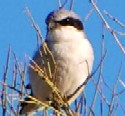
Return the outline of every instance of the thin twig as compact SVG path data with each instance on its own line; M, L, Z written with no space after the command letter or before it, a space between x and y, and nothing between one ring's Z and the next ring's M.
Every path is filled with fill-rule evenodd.
M81 92L82 87L87 84L87 83L93 76L97 71L99 68L105 57L107 52L105 52L104 55L101 60L99 64L92 74L88 75L88 76L84 82L75 90L73 94L69 96L68 100L71 101L72 101L73 96L75 96L80 90Z
M73 8L73 6L74 0L71 0L69 11L70 10L74 9Z
M103 61L100 65L100 67L99 76L97 77L99 77L97 83L96 87L99 88L101 80L103 79L101 79L102 77L103 64ZM94 109L94 107L97 96L98 92L98 89L95 89L95 91L94 95L91 105L92 112ZM104 49L104 31L103 29L102 38L101 51L101 59L103 57ZM90 110L89 115L91 115L91 111Z
M6 85L5 87L4 85L2 90L3 92L1 96L2 104L2 112L3 110L2 115L5 116L6 114L7 108L6 104L7 106L7 96L5 95L7 91ZM11 50L11 49L10 46L8 51L6 64L3 77L3 82L6 83L7 83L7 77L9 65L10 58ZM5 93L5 94L4 95L4 93Z
M65 1L60 8L61 9L63 9L67 3L68 1L69 0L65 0Z
M114 102L114 100L115 96L113 95L115 95L117 86L120 78L122 66L122 62L121 64L118 72L118 75L115 83L113 89L113 91L110 104L109 109L108 116L111 116L113 112Z
M94 10L93 6L88 12L83 21L84 22L86 22L89 18L93 12Z
M60 9L62 5L61 0L58 0L58 4L59 8Z
M112 28L111 27L106 20L97 6L94 1L95 0L90 0L92 5L93 5L94 9L95 9L102 20L107 29L108 29L113 36L116 42L120 48L121 50L124 54L125 56L125 48L124 47L119 40L116 34Z
M125 28L125 25L120 21L114 17L105 10L103 12L111 19L115 22L120 26L123 28Z

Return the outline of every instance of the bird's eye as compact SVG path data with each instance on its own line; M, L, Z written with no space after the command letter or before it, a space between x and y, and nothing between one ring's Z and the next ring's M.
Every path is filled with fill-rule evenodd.
M60 21L55 21L58 23L63 26L72 26L78 29L79 30L83 30L83 26L82 22L78 19L75 19L71 17L66 17L68 18L63 19Z
M67 20L65 21L68 22L70 21L70 18L67 18L63 21Z

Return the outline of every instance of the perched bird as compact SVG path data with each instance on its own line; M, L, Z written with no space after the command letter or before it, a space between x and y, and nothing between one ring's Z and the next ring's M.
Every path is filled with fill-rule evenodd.
M81 20L79 16L72 11L70 10L59 9L52 12L48 15L46 19L47 29L46 42L48 46L48 47L52 53L55 60L57 64L57 68L55 82L56 87L61 91L62 96L67 96L67 97L71 95L76 91L79 86L83 84L83 83L91 72L93 64L94 58L94 54L93 49L90 43L85 34L83 25ZM51 88L34 70L29 67L28 71L29 75L29 79L31 86L32 92L34 97L41 101L46 102L49 97L50 97L52 93L52 89ZM20 114L25 114L37 109L38 107L34 104L29 104L25 103L25 105L23 104L21 109ZM43 67L42 59L41 55L39 50L37 50L33 58L34 61L41 67ZM75 100L83 89L84 88L83 86L81 91L77 93L73 99L68 101L69 104ZM53 64L51 67L52 71L53 69ZM44 57L43 53L43 59L47 57ZM41 51L43 50L41 46Z

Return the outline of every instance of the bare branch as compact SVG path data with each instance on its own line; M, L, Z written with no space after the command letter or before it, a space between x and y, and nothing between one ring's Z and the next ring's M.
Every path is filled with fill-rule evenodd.
M107 29L108 29L113 36L118 45L124 54L125 56L125 48L124 47L119 40L116 34L113 29L112 29L108 23L105 19L101 12L95 3L94 0L91 0L91 2L94 8L95 9L102 20Z
M7 89L6 86L3 86L1 98L2 102L2 112L3 110L2 115L5 116L6 115L7 107L6 109L7 105L6 107L7 103L6 105L7 101L7 98L5 94L4 96L4 92L6 94L7 93ZM6 83L7 83L7 77L9 65L10 57L11 49L10 46L8 51L6 64L3 77L3 82Z
M73 8L73 6L74 0L71 0L70 6L70 10L74 9Z
M111 19L115 22L120 26L123 28L125 28L125 25L120 21L116 18L114 17L105 10L104 9L104 13Z

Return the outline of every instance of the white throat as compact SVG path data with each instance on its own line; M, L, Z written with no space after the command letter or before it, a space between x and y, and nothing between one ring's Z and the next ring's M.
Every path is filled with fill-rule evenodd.
M83 31L80 31L75 28L74 28L71 26L63 26L61 27L56 29L49 32L47 36L47 40L53 42L63 42L74 41L78 41L82 39L85 39L86 37Z

